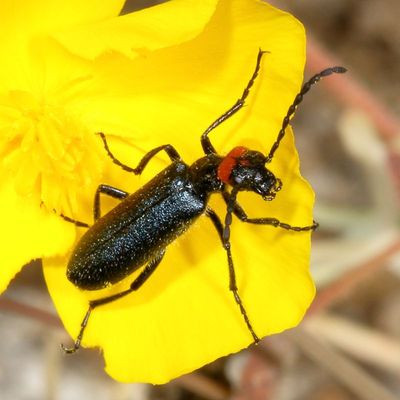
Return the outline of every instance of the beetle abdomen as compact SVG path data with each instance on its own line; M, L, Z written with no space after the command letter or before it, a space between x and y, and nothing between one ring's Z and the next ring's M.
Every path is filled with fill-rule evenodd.
M92 290L100 289L121 280L152 259L163 249L188 229L195 219L202 214L205 208L205 202L193 191L193 186L188 178L188 167L182 163L175 163L164 170L138 191L131 195L112 210L97 221L86 233L75 248L67 268L67 278L81 289Z

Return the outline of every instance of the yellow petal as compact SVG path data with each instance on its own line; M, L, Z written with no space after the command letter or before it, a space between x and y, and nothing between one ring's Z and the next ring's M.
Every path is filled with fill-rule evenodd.
M104 20L117 16L124 4L125 0L85 1L79 1L75 0L67 1L42 0L0 1L0 14L2 21L0 28L0 47L2 54L7 54L7 57L3 57L0 67L0 90L9 90L11 85L13 90L25 90L31 82L31 66L29 58L29 48L31 40L35 39L39 36L62 30L69 30L76 26Z
M184 158L201 156L201 148L196 143L201 133L239 98L254 69L258 50L270 51L264 57L259 78L254 86L246 105L237 115L217 128L210 136L217 149L222 153L229 151L233 146L257 138L265 150L270 148L273 138L271 134L279 131L281 121L299 88L302 78L305 55L304 30L302 26L291 16L278 11L263 2L251 0L243 1L220 1L215 13L201 35L182 45L153 52L147 56L128 62L124 58L113 55L103 56L92 84L108 89L102 96L82 96L75 105L85 117L94 130L102 130L106 133L128 137L144 149L155 147L162 143L170 143L180 150ZM264 120L261 131L254 115Z
M54 34L53 36L72 52L86 58L94 58L107 51L116 50L130 57L145 56L151 51L164 47L175 45L188 40L199 34L215 8L216 0L204 0L200 2L193 0L175 0L122 16L97 22Z
M27 263L33 259L63 254L70 248L75 238L75 229L67 224L58 216L51 214L40 208L38 199L26 198L16 195L11 181L3 181L0 190L1 207L0 210L0 219L2 222L2 228L0 234L0 239L2 251L2 262L0 270L0 293L5 290L8 284L18 271Z
M271 52L264 57L261 71L244 108L235 116L211 133L210 137L218 150L227 151L240 143L267 153L275 139L287 110L300 86L304 61L304 35L302 26L291 17L274 9L261 1L249 0L219 1L215 13L201 35L179 46L159 50L131 61L113 54L103 56L98 62L93 86L109 88L105 96L82 96L72 105L83 114L94 131L100 130L132 140L134 147L124 146L119 140L111 140L113 152L130 165L135 166L143 152L165 143L173 144L189 164L201 155L199 140L202 131L233 104L241 94L254 69L258 48ZM107 372L117 380L162 383L222 356L240 350L253 341L230 291L226 256L211 222L202 216L192 229L168 248L165 258L149 281L136 293L94 310L83 339L83 346L100 346L104 352ZM240 294L256 332L260 337L287 329L298 323L314 296L314 287L308 271L310 244L310 232L295 233L267 226L254 226L234 220L232 227L232 248ZM312 221L313 192L298 172L298 160L290 129L271 163L271 168L283 182L283 188L274 201L266 203L253 194L240 194L239 201L251 217L273 217L294 225L310 225ZM66 260L48 259L44 261L46 281L53 299L68 332L75 338L88 305L88 301L119 292L130 285L137 273L107 290L89 293L78 290L65 277ZM118 173L115 165L107 173L111 180L107 182L130 192L135 191L161 164L152 160L143 177L135 179L136 186L126 181L127 173ZM227 209L218 195L210 203L222 219Z
M15 40L20 40L34 34L41 33L47 33L91 22L104 20L118 15L125 2L124 0L105 0L100 2L93 0L81 1L75 0L65 1L43 0L17 0L13 1L2 1L0 4L0 14L2 18L2 22L0 32L2 39L0 46L6 41L11 42Z
M199 367L217 358L242 349L251 343L252 339L229 289L228 268L225 254L213 225L206 217L202 217L191 230L167 249L165 258L154 274L139 291L113 303L94 310L83 340L85 346L99 346L103 349L107 372L115 379L126 382L138 381L143 382L162 383ZM313 297L314 287L308 271L310 244L310 233L290 233L268 226L251 226L234 220L232 228L232 246L239 291L256 332L261 337L295 326L299 322ZM58 311L72 337L76 337L81 321L88 306L88 300L119 292L133 281L134 275L109 290L95 293L81 292L67 281L59 260L45 260L45 277ZM280 194L295 203L293 196L301 195L308 204L308 217L312 204L313 192L299 179ZM243 205L252 216L280 217L270 211L268 203L259 208L254 194L251 201L244 201ZM223 218L225 207L219 202L213 201L213 206ZM296 165L293 146L292 155L288 162ZM289 146L292 139L288 137L283 147Z

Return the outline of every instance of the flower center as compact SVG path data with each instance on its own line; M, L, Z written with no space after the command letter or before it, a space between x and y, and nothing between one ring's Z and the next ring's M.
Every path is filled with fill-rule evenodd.
M0 98L0 154L2 166L1 170L14 179L16 192L22 196L34 196L49 209L69 215L75 215L84 192L92 194L101 176L102 166L101 147L100 142L82 121L62 106L43 103L39 101L27 92L19 91L12 91L6 97Z

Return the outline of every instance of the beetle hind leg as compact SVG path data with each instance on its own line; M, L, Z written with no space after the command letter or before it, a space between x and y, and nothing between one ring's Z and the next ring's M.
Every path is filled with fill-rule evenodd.
M62 350L67 354L73 354L80 348L82 339L90 317L91 313L96 307L110 303L119 299L137 290L145 283L155 270L160 263L165 253L165 248L158 253L154 259L150 261L132 283L128 289L119 293L109 296L94 300L89 302L89 306L87 311L82 321L80 330L78 335L75 341L73 346L69 348L62 344L61 345Z
M75 341L73 347L69 348L67 347L63 344L60 345L62 350L67 354L72 354L76 352L80 347L82 338L90 316L92 309L90 305L81 324L80 332L79 333L76 340Z

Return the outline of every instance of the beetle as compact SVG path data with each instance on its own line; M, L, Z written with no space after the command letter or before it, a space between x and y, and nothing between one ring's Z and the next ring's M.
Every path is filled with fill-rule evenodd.
M219 155L208 137L210 132L241 109L259 73L262 57L266 52L259 49L255 69L240 98L207 128L201 136L201 145L205 155L190 165L186 164L172 145L168 144L157 147L146 153L135 169L119 161L110 150L104 133L99 133L107 153L113 162L124 170L137 175L141 174L150 160L159 152L165 151L172 163L137 191L131 194L109 185L101 184L95 193L93 210L95 223L91 226L63 215L64 219L81 227L89 227L73 251L67 267L67 278L77 287L83 290L98 290L117 283L138 269L143 268L128 289L116 294L90 301L88 309L82 321L80 331L72 348L61 345L65 353L74 353L79 349L91 312L97 307L117 300L140 288L149 278L161 262L167 246L181 235L202 215L208 216L217 231L227 256L229 275L229 286L247 327L255 343L260 340L253 328L238 291L230 241L230 229L233 214L244 223L270 225L292 231L301 232L317 229L318 223L307 226L292 226L275 218L249 218L237 200L239 191L253 191L267 201L273 200L282 186L282 182L266 166L272 159L298 106L311 87L322 78L335 73L343 73L347 70L342 67L331 67L315 75L305 83L288 110L276 139L267 155L241 146L235 147L225 156ZM207 203L212 193L221 193L227 207L224 223ZM122 201L105 215L101 217L100 198L101 193Z

